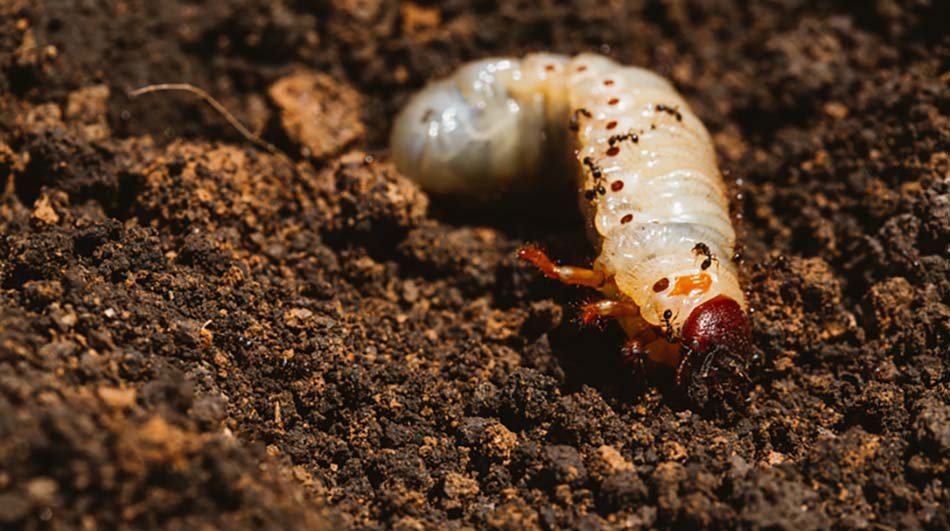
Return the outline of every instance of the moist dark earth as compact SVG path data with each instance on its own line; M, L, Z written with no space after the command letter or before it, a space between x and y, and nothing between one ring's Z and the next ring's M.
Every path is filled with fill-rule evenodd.
M949 3L935 0L841 4L822 2L463 2L235 0L94 1L0 0L0 528L546 528L949 528L950 524L950 252ZM651 371L645 386L620 359L621 333L612 326L579 329L576 306L595 294L554 284L514 258L520 244L536 241L565 262L582 264L594 257L572 197L550 190L519 198L502 195L464 209L422 192L389 163L387 136L394 114L414 91L469 59L545 50L566 53L597 51L670 77L709 127L731 190L741 246L743 280L753 306L753 384L747 402L719 408L689 406L662 370ZM153 83L190 83L207 91L278 152L247 142L227 120L194 94L161 91L130 99L129 90Z

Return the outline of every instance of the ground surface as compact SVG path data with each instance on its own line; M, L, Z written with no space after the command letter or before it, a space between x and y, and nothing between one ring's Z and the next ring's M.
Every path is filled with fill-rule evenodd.
M0 430L0 527L397 527L771 527L949 527L950 397L948 349L950 242L947 2L870 2L853 12L821 2L578 2L571 6L513 2L405 4L368 0L53 1L5 0L0 2ZM618 359L618 331L576 330L572 303L590 294L559 287L514 260L513 251L525 240L539 241L564 260L579 262L591 254L570 199L554 197L498 209L461 211L426 197L387 163L385 140L393 114L413 90L471 57L547 49L567 53L598 49L628 63L648 66L673 79L714 134L723 167L736 185L745 282L755 306L752 329L761 363L746 411L709 415L683 407L661 373L639 389ZM189 82L207 89L251 128L292 155L293 162L245 142L221 117L192 95L160 93L129 100L127 90L154 82Z

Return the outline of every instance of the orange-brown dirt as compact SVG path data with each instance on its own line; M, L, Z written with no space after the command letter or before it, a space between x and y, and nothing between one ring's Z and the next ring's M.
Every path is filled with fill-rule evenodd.
M950 527L950 355L950 241L948 3L932 0L855 4L854 10L824 2L665 1L537 3L245 0L60 2L49 0L1 0L0 10L0 528L445 528L902 527ZM513 257L520 243L537 240L563 260L579 264L592 255L572 198L555 194L459 209L427 196L389 164L385 139L394 113L420 85L473 58L538 50L572 53L593 50L654 69L675 81L712 132L736 199L757 364L748 404L719 411L687 408L661 370L643 388L620 360L617 328L577 330L575 302L592 294L557 286ZM153 93L130 100L128 90L159 81L199 85L291 158L273 155L245 141L221 116L191 94Z

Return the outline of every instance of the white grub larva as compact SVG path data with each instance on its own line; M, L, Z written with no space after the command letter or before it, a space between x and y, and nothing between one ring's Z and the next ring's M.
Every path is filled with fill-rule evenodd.
M668 81L645 69L623 66L600 55L584 54L573 57L536 53L519 60L508 58L481 60L464 65L449 78L432 83L413 98L394 123L391 151L397 167L432 193L475 194L535 185L552 174L543 170L570 159L579 184L581 210L589 222L591 240L598 254L591 269L555 265L539 248L528 246L518 253L551 278L600 290L606 299L584 306L585 321L605 317L617 318L630 338L623 351L632 361L642 364L646 359L677 368L676 379L695 399L712 391L734 390L743 382L750 343L745 299L732 258L735 236L728 210L727 191L717 166L709 133Z

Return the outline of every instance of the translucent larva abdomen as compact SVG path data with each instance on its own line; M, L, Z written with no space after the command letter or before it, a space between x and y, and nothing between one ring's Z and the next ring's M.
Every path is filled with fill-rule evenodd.
M534 186L554 174L543 170L567 161L578 185L580 209L589 221L589 235L599 253L591 269L556 266L537 248L524 249L521 254L552 278L598 288L607 299L589 307L589 313L618 319L631 338L627 349L658 363L677 366L679 381L692 380L698 372L721 375L716 360L728 358L731 373L740 372L732 361L744 358L749 336L744 297L732 258L735 241L726 192L709 134L685 101L665 79L644 69L624 66L593 53L571 57L538 53L521 59L489 59L466 64L450 77L431 84L413 98L396 119L392 136L392 153L398 169L430 191L446 194L480 194ZM721 327L739 329L737 336Z
M396 120L392 135L392 154L398 168L431 192L477 194L516 187L529 187L550 154L564 161L563 149L567 143L567 133L559 119L567 113L567 99L554 96L563 89L562 79L551 76L545 71L532 73L525 70L526 62L515 59L500 58L476 61L462 66L451 77L432 83L412 99ZM566 58L547 55L554 64L565 64Z

